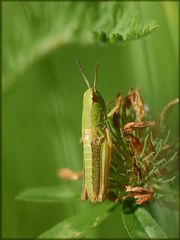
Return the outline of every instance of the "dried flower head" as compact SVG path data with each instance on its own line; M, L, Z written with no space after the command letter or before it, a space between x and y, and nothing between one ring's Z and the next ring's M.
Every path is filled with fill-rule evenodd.
M113 159L111 164L111 168L109 180L109 188L112 192L115 200L117 200L116 197L120 199L135 198L136 204L139 205L143 204L153 199L161 185L166 182L172 181L175 177L168 177L168 173L170 172L170 163L176 158L176 154L170 143L168 143L170 132L167 132L165 137L161 133L160 129L166 118L167 114L174 105L180 100L176 99L166 105L156 120L150 120L150 114L144 111L143 101L137 88L129 91L128 96L123 99L124 100L116 116L116 122L119 122L119 134L117 134L119 138L115 138L114 143ZM110 124L111 128L109 129L113 129L113 120Z

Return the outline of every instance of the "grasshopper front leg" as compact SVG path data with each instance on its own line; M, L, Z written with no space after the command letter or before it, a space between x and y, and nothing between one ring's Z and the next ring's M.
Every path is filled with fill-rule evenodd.
M117 112L119 112L121 101L122 100L122 96L118 93L116 100L116 103L113 109L107 114L107 118L111 117Z

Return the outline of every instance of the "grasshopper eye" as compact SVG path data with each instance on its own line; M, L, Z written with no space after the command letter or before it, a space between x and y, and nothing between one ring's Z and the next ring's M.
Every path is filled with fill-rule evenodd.
M93 93L92 98L93 102L99 102L99 97L96 92L93 91Z

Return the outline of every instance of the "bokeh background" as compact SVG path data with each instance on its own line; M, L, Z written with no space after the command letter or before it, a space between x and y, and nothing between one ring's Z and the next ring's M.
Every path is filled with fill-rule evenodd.
M81 135L82 96L86 86L74 61L76 55L85 68L90 79L92 81L96 62L100 61L100 68L97 87L106 100L113 100L120 89L125 96L129 88L138 86L145 102L155 117L164 105L178 96L179 38L179 3L171 1L147 2L140 1L136 2L120 2L118 6L132 14L138 13L143 20L156 20L159 25L158 29L145 38L118 45L114 44L103 45L98 43L86 43L82 36L79 42L70 41L61 44L55 43L46 51L39 53L33 52L30 61L28 54L26 58L27 49L31 49L33 41L34 46L46 46L46 41L51 33L61 31L63 24L58 29L59 19L49 6L49 2L27 2L2 2L2 39L3 55L2 62L3 70L2 103L2 216L2 234L4 238L34 238L58 222L78 212L87 207L87 203L42 204L15 201L15 196L26 188L57 185L61 183L57 176L58 169L62 167L69 167L78 171L82 169L82 147L79 142ZM88 237L128 238L128 234L122 224L118 208L104 223L89 232ZM178 211L152 203L152 213L171 238L178 236ZM178 108L175 106L167 123L172 131L172 142L178 137ZM87 5L87 17L89 4L95 8L100 2L78 2L73 4ZM40 39L39 35L43 32L38 31L38 25L42 25L42 19L46 28ZM56 5L69 4L61 2L51 2ZM46 6L46 11L41 12L41 5ZM32 20L30 13L32 9L35 13ZM108 2L110 8L113 2ZM72 17L71 22L76 21ZM16 53L22 53L21 57ZM52 20L47 24L48 19Z

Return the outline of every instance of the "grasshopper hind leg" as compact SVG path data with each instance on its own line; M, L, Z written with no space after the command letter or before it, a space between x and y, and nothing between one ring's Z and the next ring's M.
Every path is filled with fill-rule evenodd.
M108 129L107 128L105 129L106 133L106 140L103 142L102 147L102 154L101 163L100 170L101 168L100 175L100 185L98 197L98 201L101 202L106 198L107 192L107 186L108 182L109 172L111 157L112 142L110 134Z

